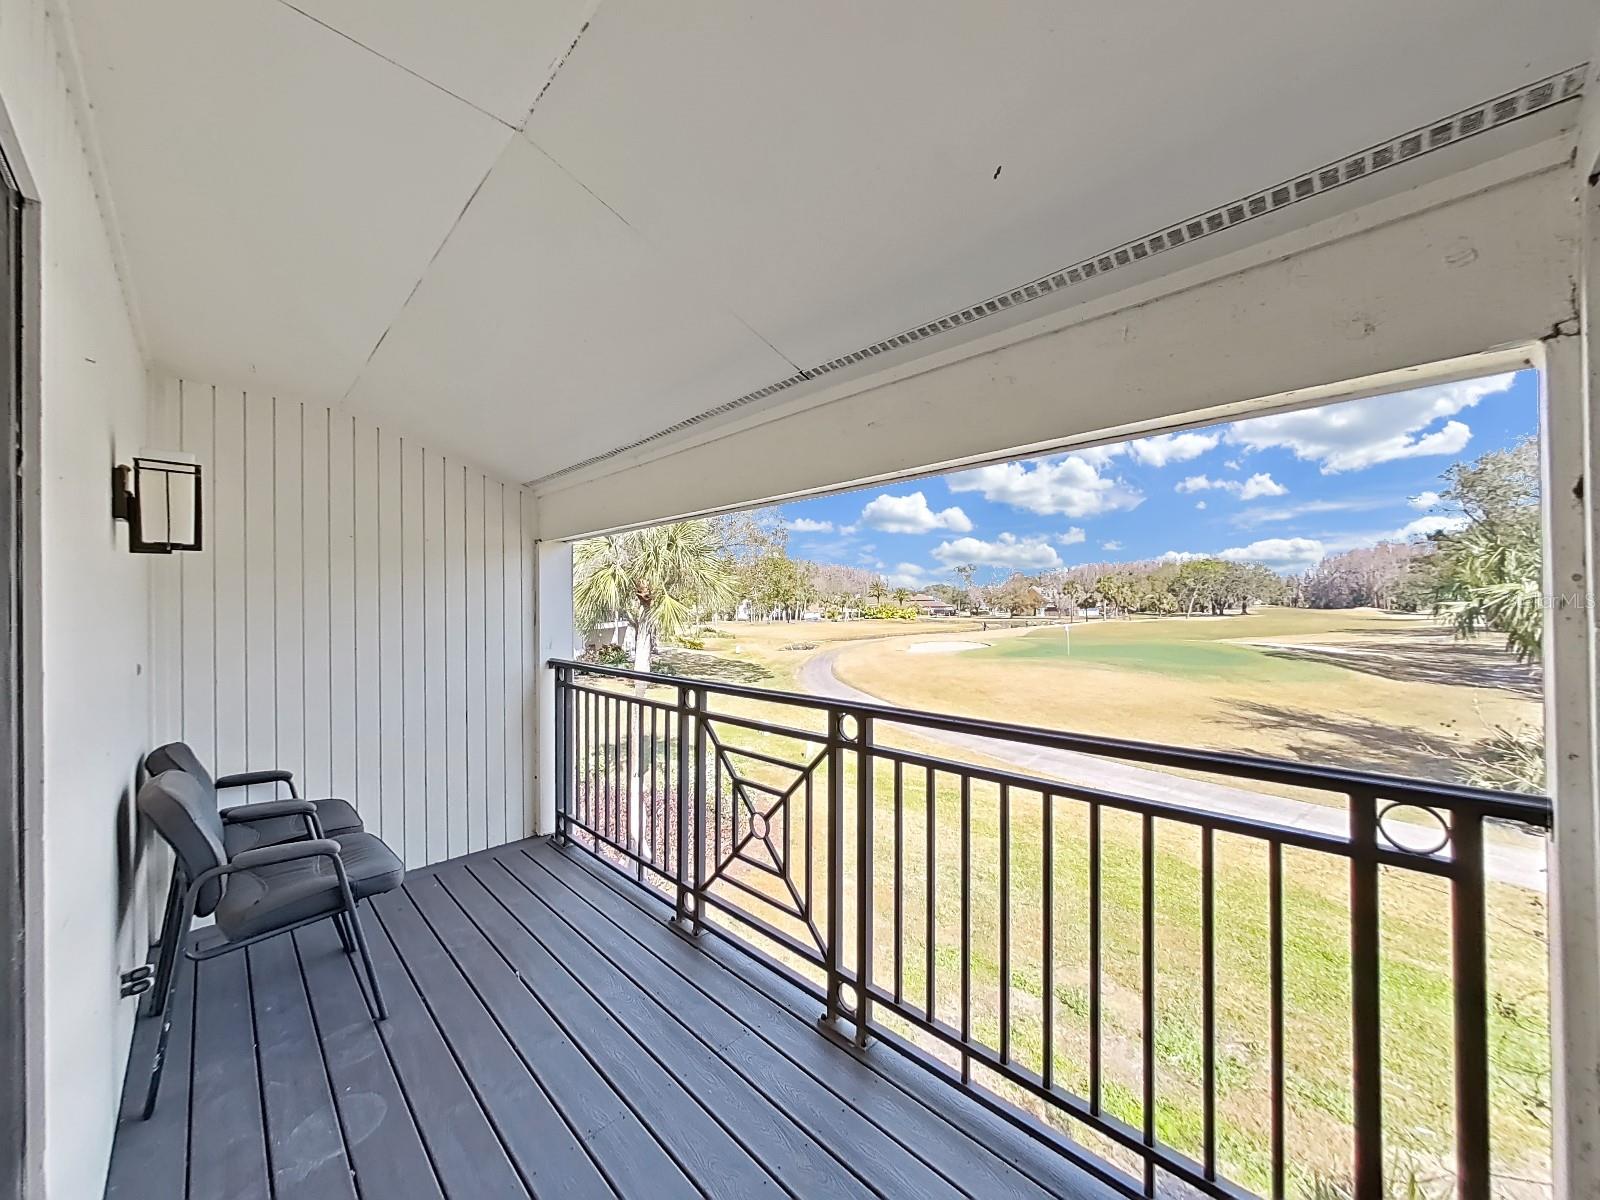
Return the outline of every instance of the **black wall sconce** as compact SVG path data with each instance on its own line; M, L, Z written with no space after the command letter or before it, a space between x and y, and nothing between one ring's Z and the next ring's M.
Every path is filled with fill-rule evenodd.
M113 474L113 517L129 523L129 550L134 553L169 554L175 551L198 551L202 549L202 481L199 463L154 457L135 457L132 466L116 465Z

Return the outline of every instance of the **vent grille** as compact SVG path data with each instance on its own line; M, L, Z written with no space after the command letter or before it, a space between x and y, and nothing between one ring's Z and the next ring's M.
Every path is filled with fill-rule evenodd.
M1132 264L1329 191L1491 129L1582 95L1588 63L1573 67L1285 181L1102 252L914 328L902 332L696 414L649 435L528 482L536 486L627 453L810 380L824 376L1114 272Z

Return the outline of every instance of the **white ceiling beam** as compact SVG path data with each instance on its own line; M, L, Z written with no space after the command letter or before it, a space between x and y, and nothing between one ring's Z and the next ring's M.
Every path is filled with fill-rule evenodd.
M1524 152L1523 164L1543 162L1538 172L1505 178L1506 164L1490 164L1433 186L1247 251L1230 273L1143 298L1057 330L772 419L568 486L557 483L539 492L541 534L548 538L569 537L1098 440L1261 408L1327 398L1328 386L1386 376L1381 386L1395 387L1407 369L1525 345L1572 318L1575 241L1572 173L1553 146Z

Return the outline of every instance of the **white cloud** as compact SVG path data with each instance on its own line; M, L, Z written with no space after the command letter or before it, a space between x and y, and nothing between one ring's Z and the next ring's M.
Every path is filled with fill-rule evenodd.
M993 542L971 537L964 537L942 543L932 551L933 557L947 566L971 562L979 565L1027 571L1055 568L1061 565L1061 560L1055 549L1040 536L1019 538L1008 532L1004 532Z
M893 587L904 587L919 591L929 580L933 573L916 563L903 562L897 564L892 572L885 576L886 581Z
M1246 546L1228 548L1214 554L1195 552L1170 550L1159 556L1162 562L1181 563L1204 558L1216 558L1224 561L1260 565L1282 574L1296 573L1307 570L1316 565L1329 551L1321 540L1297 537L1284 539L1267 539L1251 543Z
M1086 447L1073 451L1074 455L1095 468L1102 468L1110 464L1112 460L1125 454L1129 448L1129 443L1121 442L1097 446Z
M1287 494L1288 489L1274 480L1269 473L1256 473L1244 482L1238 493L1240 500L1247 501L1264 496L1276 497Z
M1207 501L1201 500L1196 502L1195 507L1198 510L1205 510L1207 507Z
M1206 434L1189 432L1156 435L1127 443L1128 452L1140 463L1159 468L1171 463L1189 461L1215 448L1221 439L1221 434Z
M1456 532L1466 527L1469 523L1468 518L1460 514L1435 514L1416 518L1394 532L1387 540L1402 540L1444 532Z
M798 533L822 533L835 531L832 521L803 518L795 518L788 523L791 530Z
M1417 518L1398 528L1320 534L1326 553L1333 554L1349 550L1369 547L1388 542L1404 542L1438 533L1456 532L1466 527L1470 522L1463 514L1433 514Z
M1215 556L1226 561L1258 564L1280 573L1288 573L1306 570L1320 562L1326 551L1322 542L1311 538L1296 537L1283 539L1264 539L1245 546L1225 549Z
M1306 515L1330 512L1361 511L1391 507L1394 502L1391 498L1374 498L1368 497L1343 500L1316 500L1294 505L1276 507L1264 506L1238 512L1229 519L1233 524L1243 527L1252 527L1267 523L1286 521Z
M1409 497L1407 502L1413 509L1426 509L1439 504L1442 499L1438 491L1426 490L1416 495Z
M1227 548L1214 554L1186 551L1169 550L1160 556L1161 562L1180 563L1205 558L1216 558L1224 561L1260 565L1282 574L1297 573L1314 567L1330 550L1320 539L1295 537L1283 539L1264 539L1244 546Z
M1135 508L1144 500L1142 492L1121 480L1099 474L1110 456L1098 448L1092 452L1075 453L1058 460L1041 459L1028 463L999 464L953 475L945 481L952 492L979 492L990 502L1005 503L1040 515L1090 516Z
M1274 480L1269 473L1256 473L1243 482L1236 480L1214 480L1203 474L1187 477L1175 485L1175 491L1185 494L1208 490L1217 490L1232 493L1242 500L1246 501L1266 496L1281 496L1287 494L1288 489Z
M1224 465L1227 469L1236 471L1241 469L1241 463L1236 459L1225 460Z
M1275 447L1288 448L1298 459L1318 462L1324 475L1356 470L1399 459L1459 453L1469 442L1472 430L1464 422L1446 419L1511 386L1515 375L1508 374L1414 389L1410 391L1240 421L1228 428L1227 441L1255 451ZM1428 428L1443 420L1443 426Z
M1110 551L1116 551L1122 549L1122 543L1118 540L1108 540L1101 543L1101 548Z
M1065 546L1083 543L1086 539L1086 532L1080 527L1072 526L1062 533L1056 535L1055 541L1060 545Z
M901 497L882 494L867 504L862 511L859 522L867 527L891 533L918 534L941 530L958 533L967 533L974 527L960 507L952 507L936 512L930 508L923 492L918 491Z

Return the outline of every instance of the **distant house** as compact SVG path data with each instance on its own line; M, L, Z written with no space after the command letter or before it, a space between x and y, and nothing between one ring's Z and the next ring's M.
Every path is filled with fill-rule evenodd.
M905 602L907 606L915 608L921 616L955 616L957 611L954 605L937 596L925 593L919 593L909 596Z

